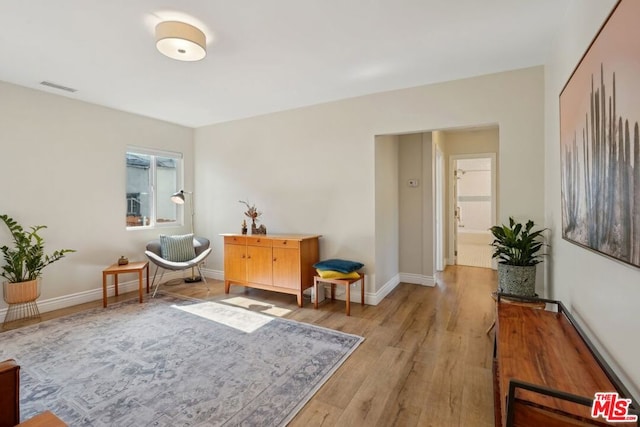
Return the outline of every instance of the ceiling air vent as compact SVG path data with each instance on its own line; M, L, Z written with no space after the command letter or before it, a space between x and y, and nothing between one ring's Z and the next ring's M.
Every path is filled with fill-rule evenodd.
M76 89L60 85L52 82L47 81L44 81L40 82L41 85L50 87L56 89L65 91L73 93L78 91Z

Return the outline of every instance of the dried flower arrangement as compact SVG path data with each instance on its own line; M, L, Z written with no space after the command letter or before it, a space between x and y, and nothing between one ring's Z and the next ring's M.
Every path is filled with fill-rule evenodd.
M259 227L256 227L256 221L258 217L262 215L262 212L259 212L256 207L255 204L251 204L247 201L238 200L240 201L238 202L243 204L247 207L247 211L243 213L252 220L252 234L266 234L266 228L263 224ZM245 232L245 227L243 223L243 235Z
M251 219L254 224L257 218L262 215L262 212L259 212L256 207L255 204L251 204L247 201L243 201L241 200L238 202L243 204L247 207L247 211L243 213Z

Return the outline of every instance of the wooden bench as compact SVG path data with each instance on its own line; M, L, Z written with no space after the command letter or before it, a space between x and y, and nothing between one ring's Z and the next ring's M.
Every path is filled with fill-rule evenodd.
M551 310L543 310L517 304L502 302L498 294L496 332L494 352L494 386L496 426L543 426L547 427L564 426L616 425L607 422L601 417L591 418L591 408L596 392L617 392L623 398L633 399L629 392L593 346L579 326L559 301L536 299L525 299L529 302L544 302ZM637 414L638 404L634 402L632 410ZM623 424L638 426L638 422Z

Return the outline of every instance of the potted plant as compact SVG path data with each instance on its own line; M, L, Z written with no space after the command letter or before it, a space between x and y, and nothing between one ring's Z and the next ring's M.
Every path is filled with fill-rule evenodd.
M535 287L536 265L542 261L542 255L541 251L544 244L542 234L545 229L533 230L534 222L530 219L524 225L509 217L509 225L493 226L490 230L495 238L491 244L495 249L492 258L498 258L498 288L499 292L529 297L535 297Z
M5 263L0 268L0 275L9 281L3 283L3 293L5 301L9 304L14 304L35 301L39 296L39 279L42 274L42 270L48 265L61 259L68 253L76 251L69 249L63 249L55 251L50 255L44 253L44 240L38 233L47 226L42 225L33 226L26 230L12 218L5 214L0 216L12 235L13 241L12 247L5 245L0 247Z

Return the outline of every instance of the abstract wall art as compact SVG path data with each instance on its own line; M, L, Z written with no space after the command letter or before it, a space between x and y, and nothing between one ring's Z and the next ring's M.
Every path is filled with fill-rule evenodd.
M561 191L562 205L562 236L566 240L633 266L640 267L640 27L640 0L621 0L617 4L591 43L560 94Z

